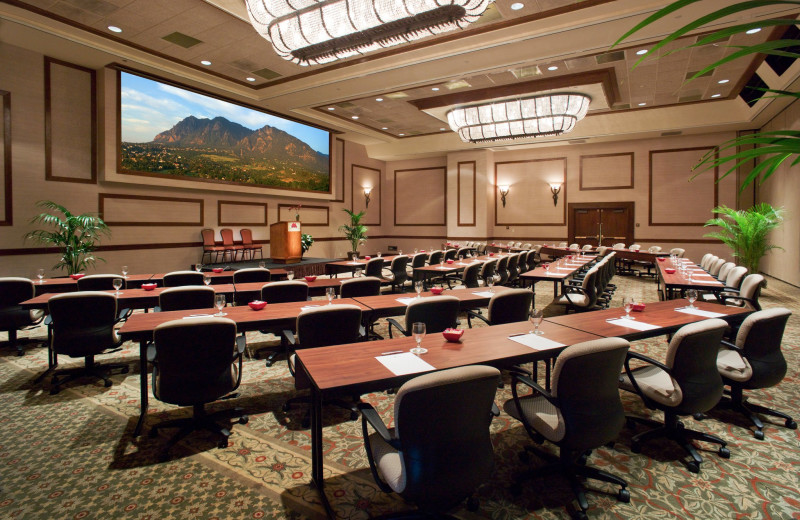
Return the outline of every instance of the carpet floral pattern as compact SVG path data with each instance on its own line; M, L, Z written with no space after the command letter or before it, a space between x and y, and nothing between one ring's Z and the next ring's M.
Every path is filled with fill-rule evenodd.
M158 462L159 453L171 429L155 438L132 436L139 403L138 345L126 343L122 351L99 357L98 362L123 361L130 364L130 373L114 376L112 388L83 380L65 386L58 395L49 395L49 381L34 382L46 366L46 349L40 345L26 345L26 356L16 357L10 348L0 349L0 518L56 519L107 518L144 520L270 518L324 518L324 512L315 490L310 485L310 435L301 425L306 409L301 404L284 413L281 404L295 393L292 377L282 359L267 369L261 359L247 358L239 396L210 405L211 410L240 406L251 415L248 425L234 424L229 448L218 449L212 437L195 433L177 446L168 462ZM733 413L712 411L705 420L684 419L693 428L714 433L728 440L732 458L722 460L710 445L701 445L704 461L699 474L690 473L681 462L685 453L667 440L646 443L639 455L630 451L631 430L624 429L614 447L595 450L588 462L626 478L632 497L630 504L616 502L613 487L589 483L590 518L800 519L800 447L798 431L786 429L781 421L769 421L763 442L754 439L746 421ZM518 497L509 491L515 475L527 468L517 455L530 441L521 425L503 413L491 423L496 463L493 479L479 489L480 509L474 513L461 508L453 512L461 518L516 519L566 519L572 495L569 485L557 476L526 481ZM360 421L350 421L348 411L325 407L324 445L327 495L339 518L355 520L414 508L398 497L381 492L372 480L362 442ZM800 290L771 279L761 299L765 307L786 306L794 311L784 338L784 352L790 368L785 380L772 389L750 392L753 400L794 414L800 407L800 304ZM631 277L615 277L619 288L613 305L618 306L624 293L650 302L657 298L653 282ZM166 405L151 398L148 424L189 414L190 410ZM375 393L361 397L375 406L390 425L393 395ZM636 350L663 360L666 341L660 338L633 343ZM659 412L647 411L636 396L621 394L627 412L659 418ZM274 336L248 332L248 349L278 345ZM537 306L547 306L547 315L563 312L558 306L549 305L553 292L544 288L537 293ZM29 339L44 339L46 330L40 328L20 334ZM499 406L511 396L508 384L496 394ZM556 454L558 449L545 443L541 448ZM386 330L382 319L377 332ZM535 456L530 463L543 464ZM62 365L75 361L61 358ZM2 333L0 347L8 338Z

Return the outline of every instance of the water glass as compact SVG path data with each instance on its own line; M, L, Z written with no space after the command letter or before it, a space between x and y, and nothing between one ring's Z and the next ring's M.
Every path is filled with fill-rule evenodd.
M227 314L222 312L222 310L226 304L226 299L224 294L216 294L214 302L215 306L218 310L218 313L214 316L224 316Z
M264 269L266 266L265 260L264 262L263 260L259 262L258 265L259 268Z
M693 289L689 289L686 294L686 297L689 303L689 304L688 308L693 309L695 308L693 304L697 300L698 296L697 290Z
M196 263L194 268L196 272L202 272L202 267L204 266L200 263Z
M358 268L356 269L355 269L353 277L356 278L358 278L362 276L363 274L363 270L362 268Z
M45 270L43 269L38 269L37 272L37 278L39 279L38 283L40 284L43 284L43 280L45 272Z
M426 334L426 324L423 322L415 322L412 326L412 334L416 342L416 347L412 348L410 352L418 355L426 353L427 349L421 347L421 343Z
M127 265L123 265L121 269L121 272L124 278L127 278L128 271L128 267Z
M295 275L293 271L287 271L287 280L293 280Z
M630 317L630 312L634 303L634 298L632 297L626 297L623 299L623 303L626 314L623 319L627 319L631 320L636 319L631 316Z
M326 288L326 296L328 300L329 305L332 304L332 303L336 296L335 288L333 287L330 287Z
M486 277L486 283L489 288L489 292L494 292L493 287L495 283L495 277L493 276L490 276Z
M382 256L382 252L378 251L380 252L377 252L376 256L378 257L376 258L381 258Z
M211 280L210 276L206 275L204 275L203 278L203 282L206 286L210 285Z
M119 291L122 286L123 280L120 278L114 278L112 282L112 285L115 290L115 295L118 296L121 294Z
M423 290L423 282L421 281L417 281L415 282L414 283L414 288L416 292L417 296L417 298L421 298L421 293Z
M544 335L544 332L538 330L543 320L543 312L541 309L537 309L533 308L530 315L529 319L534 328L530 333L538 335Z

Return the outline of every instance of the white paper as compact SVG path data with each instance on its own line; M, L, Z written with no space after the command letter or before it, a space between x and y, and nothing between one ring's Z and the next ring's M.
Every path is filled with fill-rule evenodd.
M301 307L301 310L306 310L308 309L320 307L320 305L309 305Z
M418 356L409 352L404 353L381 356L376 356L376 359L397 376L436 370L433 366L423 360Z
M352 261L347 264L351 265L361 265L361 262L356 261Z
M683 307L674 309L678 312L710 318L714 318L726 316L723 314L709 311L705 311L700 309L694 308Z
M196 318L211 317L215 315L209 314L198 314L196 315L191 315L183 317L181 318L184 319L191 319Z
M539 351L557 348L564 347L565 345L546 338L544 336L529 333L521 335L508 337L509 339L528 347Z
M405 297L401 298L398 298L395 300L405 305L408 305L416 300L418 298L410 297Z
M495 293L488 291L481 291L479 292L473 292L472 294L483 297L487 297L489 298L493 297Z
M655 325L646 323L639 321L622 318L618 319L607 320L607 322L616 325L633 329L642 331L653 330L661 328L660 326Z

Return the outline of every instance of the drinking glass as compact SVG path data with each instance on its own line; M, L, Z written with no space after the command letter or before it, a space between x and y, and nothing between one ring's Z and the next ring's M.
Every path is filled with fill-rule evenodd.
M266 265L265 261L260 261L258 265L259 268L263 269L267 266Z
M495 283L495 276L488 276L486 279L487 286L489 287L489 292L493 293L493 287Z
M352 253L351 256L351 260L352 262L356 262L358 258L358 255L356 253Z
M202 272L202 267L204 266L200 263L196 263L198 264L195 264L195 271L198 272Z
M112 286L114 287L115 291L115 295L118 296L121 294L119 291L122 286L122 281L124 281L120 278L114 278L112 282Z
M378 251L380 252L377 252L376 256L378 257L376 258L381 258L382 256L382 252Z
M415 255L419 253L419 251L417 247L416 249L415 247L414 252Z
M692 277L693 273L692 270L687 270L686 275L687 283L691 284L693 282Z
M206 275L203 276L203 281L206 286L210 285L211 280L210 276Z
M294 279L294 275L295 276L293 271L287 271L287 280L291 280L290 281Z
M697 290L693 289L689 289L686 294L686 297L689 303L689 304L688 308L693 309L695 308L693 304L696 300L697 300L698 296Z
M335 288L333 287L329 287L327 288L326 289L326 296L328 300L329 305L333 303L332 302L335 298L336 297Z
M441 260L440 258L440 269L444 269L444 258L443 256Z
M226 304L226 299L224 294L216 294L214 302L215 306L218 310L218 313L214 316L224 316L227 314L222 312L222 310Z
M547 276L550 276L550 270L549 272L550 264L546 263L544 264L542 264L542 266L545 271Z
M124 278L127 278L128 271L128 267L127 265L123 265L121 269L121 272Z
M626 314L623 319L635 320L633 319L636 319L631 316L630 317L630 312L634 303L634 298L632 297L626 297L623 299L623 303Z
M410 352L418 355L426 353L427 349L421 347L421 343L426 334L426 324L423 322L415 322L412 326L412 333L414 338L416 342L416 347L412 348Z
M361 277L363 273L363 269L362 268L358 268L356 269L355 269L353 277L356 278L357 278Z
M37 276L39 280L38 282L39 284L43 284L43 280L45 272L45 270L43 269L38 269L37 272Z
M423 289L423 282L421 281L417 281L415 282L414 283L414 288L416 292L417 296L417 298L421 298L421 293Z
M544 332L538 330L543 320L543 312L541 309L537 309L533 308L530 315L529 319L534 328L530 333L538 335L544 335Z
M403 255L403 254L402 250L398 250L397 254L399 255Z

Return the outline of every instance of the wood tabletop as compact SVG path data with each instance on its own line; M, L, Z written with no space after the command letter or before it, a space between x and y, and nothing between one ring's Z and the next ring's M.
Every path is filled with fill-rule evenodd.
M416 299L416 293L401 293L397 294L384 294L375 296L357 297L354 299L365 306L370 308L372 317L396 316L405 314L407 304L399 301L400 298L411 298ZM491 297L476 293L486 292L490 290L484 288L477 288L473 289L466 289L444 290L441 295L455 296L460 300L461 304L460 306L461 310L470 309L487 306ZM493 287L494 293L500 293L511 289L510 288L502 286ZM434 296L430 291L421 293L422 298Z
M365 342L319 348L298 350L297 355L316 387L321 391L340 390L351 388L366 391L397 386L404 381L419 375L419 373L402 376L396 376L375 358L387 352L401 351L406 352L416 344L411 336L372 342ZM422 346L429 350L420 357L437 370L475 364L489 364L499 366L508 366L519 363L552 357L563 349L538 351L508 339L509 335L529 332L531 326L527 321L467 330L458 343L447 342L440 333L432 334L423 339ZM568 346L580 342L597 339L597 336L552 323L543 323L540 329L545 333L544 337Z
M584 257L578 258L577 256L569 260L561 260L554 262L544 263L538 266L533 270L520 274L521 279L529 281L556 281L563 280L574 275L575 272L586 265L595 261L597 257Z
M684 262L692 272L692 279L691 284L686 276L680 274L670 261L656 261L659 272L659 277L666 287L670 288L686 289L693 288L705 290L721 290L725 285L716 279L691 261ZM674 270L674 273L667 272L667 269Z

